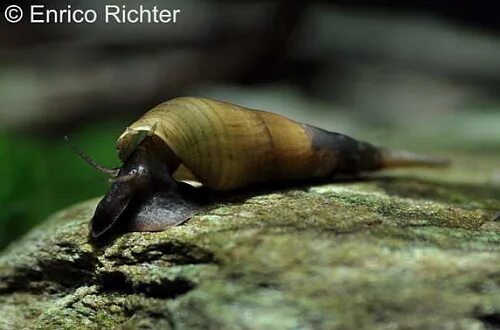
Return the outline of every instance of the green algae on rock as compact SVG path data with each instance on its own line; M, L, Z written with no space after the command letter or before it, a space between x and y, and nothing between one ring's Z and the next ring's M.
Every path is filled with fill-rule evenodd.
M0 258L0 329L24 328L29 329L112 328L135 329L232 329L239 328L262 329L292 329L411 328L486 329L500 326L500 229L494 216L500 208L498 189L414 177L381 178L353 183L336 183L299 189L286 189L251 197L242 202L220 203L181 226L157 233L126 233L104 248L96 249L88 243L88 223L98 199L82 203L60 212L4 251Z

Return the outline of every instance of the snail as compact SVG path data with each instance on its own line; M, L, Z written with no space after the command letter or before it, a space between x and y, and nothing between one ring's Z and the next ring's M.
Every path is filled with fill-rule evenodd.
M407 166L440 166L446 164L446 160L400 151L393 151L355 140L345 135L331 132L292 120L280 115L265 111L249 109L225 102L195 97L180 97L163 103L149 111L128 127L119 137L117 143L118 154L123 164L120 168L106 168L84 157L92 165L113 176L111 188L99 203L91 220L91 234L93 238L98 238L110 230L122 218L127 218L129 229L133 231L159 231L182 223L191 217L198 209L198 204L192 197L193 188L180 180L197 180L207 189L221 191L234 190L275 181L288 181L332 177L339 174L350 175L387 168Z

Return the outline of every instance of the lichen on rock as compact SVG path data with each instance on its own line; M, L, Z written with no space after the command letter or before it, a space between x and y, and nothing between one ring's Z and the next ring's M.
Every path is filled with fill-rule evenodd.
M0 329L61 329L78 328L95 329L112 328L135 329L222 329L246 328L257 329L305 329L406 328L487 329L500 326L500 228L496 214L500 209L499 188L471 183L463 184L452 179L402 175L350 182L341 182L276 190L214 205L181 226L157 233L126 233L104 247L93 247L88 240L88 222L99 199L81 203L58 213L3 252L0 258Z

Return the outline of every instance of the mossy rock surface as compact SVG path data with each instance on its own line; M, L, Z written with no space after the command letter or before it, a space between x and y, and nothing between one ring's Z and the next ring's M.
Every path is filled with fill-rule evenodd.
M96 248L88 243L88 222L99 199L90 200L61 211L4 251L0 258L0 329L103 329L108 328L151 329L360 329L492 329L500 326L500 220L496 214L500 209L500 187L476 177L461 180L457 173L467 173L468 162L463 161L458 169L401 172L357 182L341 182L256 193L239 200L216 204L184 225L156 233L126 233L103 248Z

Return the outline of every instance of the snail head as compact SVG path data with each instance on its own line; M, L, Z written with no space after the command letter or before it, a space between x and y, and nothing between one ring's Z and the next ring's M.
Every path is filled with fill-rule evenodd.
M124 212L134 198L140 198L141 195L148 191L150 183L152 182L148 164L141 153L137 152L133 153L121 168L109 168L101 165L84 153L70 141L69 137L64 137L71 149L87 163L94 168L110 176L111 186L105 196L98 205L95 213L91 221L91 233L94 238L100 236L109 230L114 225Z
M111 184L117 184L128 185L137 192L143 191L147 191L154 180L153 180L152 176L153 172L150 167L150 165L140 153L136 152L131 155L119 170L116 177L110 179Z
M157 230L162 228L180 223L189 217L195 211L195 206L180 195L179 186L170 173L169 164L156 150L151 148L146 141L135 149L124 162L120 168L109 168L102 166L86 155L76 147L66 138L72 149L86 162L96 169L111 176L110 180L111 185L106 194L98 204L90 223L90 235L93 240L104 238L113 233L112 228L128 225L139 231Z

